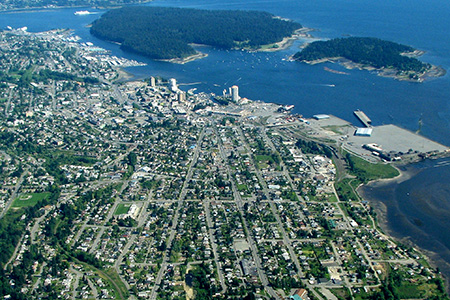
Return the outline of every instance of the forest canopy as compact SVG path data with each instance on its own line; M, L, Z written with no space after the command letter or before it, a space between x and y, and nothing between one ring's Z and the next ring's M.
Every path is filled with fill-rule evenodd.
M308 45L301 51L296 53L293 58L296 60L308 62L321 59L328 58L342 57L350 60L356 63L367 65L377 68L392 68L401 71L406 71L423 72L431 66L422 62L415 58L402 55L402 53L406 53L416 51L412 47L376 38L364 37L350 37L348 38L338 38L325 41L317 41Z
M123 50L132 51L156 59L186 58L197 53L190 44L201 44L226 49L255 49L261 46L279 42L285 37L291 36L301 25L294 22L280 19L269 13L256 11L218 10L205 10L181 8L151 7L140 7L136 6L110 10L92 24L91 33L98 38L120 43Z

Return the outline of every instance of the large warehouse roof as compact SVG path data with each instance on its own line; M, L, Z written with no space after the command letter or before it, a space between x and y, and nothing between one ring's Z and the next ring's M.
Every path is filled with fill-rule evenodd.
M371 136L373 129L371 128L358 128L355 133L356 136Z

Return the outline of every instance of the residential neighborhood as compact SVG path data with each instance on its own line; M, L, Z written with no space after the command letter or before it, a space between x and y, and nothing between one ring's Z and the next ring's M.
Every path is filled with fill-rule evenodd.
M0 164L0 243L4 250L0 257L2 284L0 291L2 299L293 299L389 299L388 294L421 295L420 299L437 299L446 293L440 273L418 249L390 238L377 224L377 216L369 202L361 199L356 190L370 174L357 173L358 167L368 162L362 158L371 154L359 146L362 155L340 149L345 133L338 135L336 127L324 129L317 120L310 120L288 111L281 105L250 100L238 96L237 86L225 92L219 105L216 95L180 89L175 79L159 77L157 73L144 80L132 80L122 67L141 65L140 62L115 57L91 44L83 43L67 29L31 34L22 28L0 32ZM394 168L373 155L369 158L376 161L391 178L397 174Z

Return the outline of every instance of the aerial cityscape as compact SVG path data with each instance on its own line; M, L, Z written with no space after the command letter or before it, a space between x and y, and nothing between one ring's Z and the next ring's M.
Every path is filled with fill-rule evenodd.
M147 67L148 61L123 57L77 35L75 30L68 28L34 32L25 27L6 26L0 33L0 246L0 296L4 299L316 299L448 299L448 271L445 256L417 246L414 240L402 239L389 228L390 217L378 200L368 196L382 182L398 186L417 174L406 168L417 163L436 162L434 168L447 166L450 148L421 134L422 118L416 133L397 124L372 122L370 111L355 108L348 113L355 117L351 121L321 110L309 117L296 112L297 103L277 103L250 98L238 81L223 85L221 93L203 91L179 81L156 73L138 79L128 70ZM390 70L412 79L404 84L424 85L429 79L423 71L433 69L433 79L445 77L445 69L413 59L406 62L421 65L416 74L398 67ZM294 40L310 35L293 25L292 36L261 50L288 49ZM347 77L352 70L325 67L325 71L335 76ZM36 5L22 5L9 0L2 9L30 8ZM77 8L70 13L81 18L90 14L90 8ZM428 226L420 215L410 221L419 229ZM99 6L124 5L123 1L107 4L94 1L86 5ZM258 51L255 46L251 49L231 49L226 51ZM422 211L434 209L422 203ZM206 56L190 53L200 60ZM52 8L50 3L38 6Z

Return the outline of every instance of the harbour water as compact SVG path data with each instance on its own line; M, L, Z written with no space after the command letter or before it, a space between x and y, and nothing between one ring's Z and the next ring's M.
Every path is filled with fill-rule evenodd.
M358 124L352 112L357 109L365 111L375 125L391 123L413 131L417 130L421 119L421 134L446 145L450 145L450 75L419 83L403 82L377 76L367 71L347 70L337 64L328 63L313 66L285 60L291 55L298 51L301 44L312 40L298 40L289 49L268 53L250 53L243 51L225 51L203 46L197 50L209 54L206 58L181 65L155 61L136 55L121 51L117 45L99 40L90 35L88 25L100 16L104 11L88 8L30 11L26 12L0 13L0 28L27 26L29 31L43 31L58 28L72 28L82 40L110 50L113 55L124 57L147 63L147 66L128 68L138 78L153 76L172 77L187 85L180 88L197 88L197 91L221 93L223 89L235 84L239 86L241 96L251 99L295 105L294 112L308 117L320 113L332 114ZM360 0L303 0L257 0L249 1L227 0L157 0L146 5L187 7L205 9L224 9L263 10L298 22L307 27L314 28L313 36L321 39L350 36L370 36L401 43L426 51L421 60L450 70L450 17L450 2L438 0L421 1L417 0L380 1ZM387 209L386 228L393 235L399 238L409 237L421 247L437 253L432 259L450 262L450 217L450 166L435 161L408 166L405 170L412 178L400 183L372 185L361 191L369 198L377 201ZM77 10L88 10L97 14L73 15ZM446 267L446 273L450 275L450 267Z
M347 70L336 64L324 64L312 66L296 62L289 62L284 60L297 51L302 41L298 41L289 49L271 53L251 53L239 51L224 51L205 47L198 49L210 55L206 58L181 65L155 61L121 51L117 45L98 40L90 35L87 26L104 12L89 8L77 8L42 11L0 14L0 28L28 26L29 31L41 31L59 28L72 28L82 39L112 51L114 55L130 58L147 63L146 67L135 67L127 70L139 77L158 75L168 78L173 77L179 82L190 83L200 91L221 93L223 89L235 84L239 85L241 95L250 99L296 105L294 112L309 117L318 113L329 113L351 121L357 121L351 113L358 108L366 112L375 125L392 123L414 131L418 129L418 121L422 120L422 134L439 142L450 145L450 99L450 76L446 76L420 84L407 82L399 82L389 78L378 77L366 71ZM330 38L348 36L373 36L409 45L427 52L421 60L450 69L450 44L444 42L450 40L450 17L450 2L434 0L426 1L413 0L385 1L353 0L308 0L304 1L284 0L227 1L211 0L157 0L147 5L190 7L208 9L229 9L262 10L297 21L304 26L318 29L312 34L319 38ZM99 14L75 16L74 11L88 10ZM324 67L349 73L345 75L328 72Z

